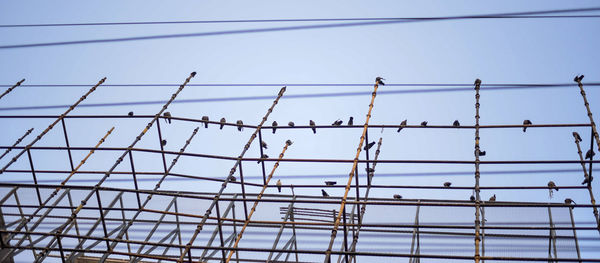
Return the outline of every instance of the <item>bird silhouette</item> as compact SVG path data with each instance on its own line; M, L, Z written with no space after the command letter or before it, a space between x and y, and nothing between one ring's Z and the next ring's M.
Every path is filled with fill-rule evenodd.
M289 123L288 121L288 126L293 127L295 126L294 122L290 121Z
M380 77L376 77L376 82L378 85L382 85L382 86L386 84L381 80L385 80L384 78Z
M325 181L325 184L328 186L332 186L338 183L335 181Z
M347 126L348 125L349 126L353 126L353 118L352 115L349 119Z
M131 110L128 114L128 116L134 116L134 112L132 111Z
M325 197L329 197L329 195L325 190L321 189L322 196Z
M495 202L496 200L496 195L495 194L491 197L490 197L489 201L491 202Z
M279 194L281 191L282 184L280 180L278 179L277 183L276 184Z
M456 120L453 122L453 126L456 127L460 127L460 124L458 120Z
M452 183L450 182L445 182L444 185L444 187L450 187Z
M374 146L375 145L375 141L374 141L370 143L369 142L366 146L365 144L364 150L368 150Z
M312 130L315 135L316 133L316 127L315 127L316 125L314 121L312 120L310 120L309 122L309 126L310 125Z
M339 119L335 121L332 123L332 126L340 126L343 122L343 121Z
M261 159L269 158L270 157L266 154L262 154L261 157L262 158L258 160L257 163L259 163L264 160Z
M547 184L550 189L555 189L553 190L559 191L559 189L553 181L549 181L548 184Z
M161 142L162 147L163 146L166 146L167 142L166 138L165 140L164 138Z
M593 177L591 177L588 175L589 176L585 176L585 178L583 182L581 184L583 185L591 183L593 181Z
M576 204L571 198L566 198L564 201L565 204L573 204L571 203Z
M473 195L470 196L470 201L475 201L475 196Z
M294 143L292 141L288 139L287 141L286 139L286 145L290 146Z
M594 155L595 157L595 151L594 153L593 149L590 149L586 152L585 159L591 159Z
M486 151L479 151L479 156L485 156L486 155Z
M584 75L577 75L576 77L575 75L574 82L580 83L578 82L581 82L584 77Z
M532 122L529 120L527 119L523 121L523 126L524 124L523 131L524 132L526 132L527 126L532 125Z
M428 122L427 121L423 121L422 123L421 121L421 126L425 127L426 125L427 127Z
M201 120L204 122L205 126L205 128L208 128L209 117L207 116L203 116Z
M228 176L227 180L231 182L235 182L236 181L236 177L232 175Z
M265 149L268 149L268 146L266 142L265 141L261 141L261 147Z
M576 132L572 132L573 137L577 140L575 141L581 142L582 140L581 136Z
M164 112L163 115L165 117L165 121L170 124L171 123L171 119L172 117L171 113L167 111L168 112Z
M400 194L395 194L394 193L393 198L398 200L403 198L402 197Z
M407 121L406 119L404 120L400 123L400 127L398 128L397 132L399 132L407 125Z
M482 81L481 80L477 78L474 83L475 86L480 86Z
M273 121L272 126L272 133L275 134L278 124L276 121Z
M243 121L241 120L237 120L236 122L238 131L242 131L244 127L243 126Z
M220 129L224 129L223 128L226 122L226 120L224 117L220 119Z

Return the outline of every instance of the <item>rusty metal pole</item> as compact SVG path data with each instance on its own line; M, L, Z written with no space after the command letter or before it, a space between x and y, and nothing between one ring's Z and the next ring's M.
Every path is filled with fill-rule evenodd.
M30 128L27 132L18 139L15 142L10 148L6 149L6 151L0 156L0 160L1 159L6 155L15 147L26 137L34 130L34 128Z
M592 126L593 136L595 137L599 153L600 151L600 139L593 117L589 104L587 100L586 94L583 88L583 85L581 81L583 77L582 75L580 78L575 79L580 89L580 92L584 101L584 104L586 108L588 117L589 117L591 126Z
M474 257L475 259L475 263L479 263L480 259L480 243L481 239L480 234L480 206L481 202L479 185L480 173L479 169L480 163L479 157L480 151L479 140L480 142L479 131L479 121L480 117L479 112L480 105L479 101L480 97L479 90L480 90L481 80L477 79L475 82L475 89L476 93L475 97L476 101L475 107L476 111L475 120L475 153L475 188L474 186L476 200L475 201L475 253Z
M14 89L22 84L25 80L26 79L22 79L22 80L18 82L10 88L5 91L5 92L0 95L0 99L9 93Z
M597 209L595 200L592 189L591 183L591 179L588 179L587 187L590 197L590 201L592 205L593 211L594 216L597 224L597 227L600 234L600 219L598 209ZM585 162L581 148L578 138L574 138L577 147L578 153L581 163L582 169L584 174L584 178L591 178L591 176L585 166Z

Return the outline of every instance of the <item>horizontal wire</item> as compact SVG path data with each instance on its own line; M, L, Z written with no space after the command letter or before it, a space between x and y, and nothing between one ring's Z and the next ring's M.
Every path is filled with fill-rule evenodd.
M373 83L287 83L200 83L196 84L187 84L186 87L271 87L352 87L372 87ZM493 83L489 84L481 84L481 88L502 87L561 87L576 86L576 84L568 83ZM467 83L388 83L384 86L403 87L471 87L472 90L473 83ZM177 87L181 84L169 83L123 83L119 84L102 84L106 87ZM92 85L88 84L51 84L43 83L41 84L23 84L19 87L88 87ZM594 83L586 83L585 86L600 86L600 83L596 82ZM15 84L0 84L0 87L10 87Z

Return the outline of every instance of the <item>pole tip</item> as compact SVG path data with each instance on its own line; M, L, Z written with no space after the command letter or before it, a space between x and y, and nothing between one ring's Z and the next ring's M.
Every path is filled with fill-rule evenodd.
M191 77L195 77L196 73L195 71L191 73Z

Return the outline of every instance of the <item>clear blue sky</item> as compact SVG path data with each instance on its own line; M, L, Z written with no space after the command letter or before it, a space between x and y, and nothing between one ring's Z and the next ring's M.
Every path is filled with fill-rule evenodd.
M143 83L181 83L193 70L199 73L190 83L372 83L376 76L385 77L389 83L471 83L478 77L486 84L505 83L571 83L576 74L585 74L584 83L599 82L600 60L598 30L599 18L580 19L501 19L441 21L184 38L0 50L0 84L11 85L25 77L25 84L93 84L107 76L106 84ZM254 19L451 16L594 7L599 5L597 1L376 1L301 1L297 2L277 1L126 1L29 1L0 3L0 24ZM481 90L481 124L521 124L525 118L535 123L589 123L579 90L574 86L564 88L491 91ZM324 22L305 23L191 24L36 28L0 28L0 46L18 44L219 31L320 24ZM474 125L474 91L381 95L376 98L371 124L398 124L406 118L413 125L427 119L430 125L446 125L458 118L462 124ZM590 129L532 129L524 133L519 129L485 130L481 131L481 147L488 152L482 160L578 160L571 132L577 130L583 137L584 153L589 147ZM374 129L369 131L371 141L383 137L380 159L420 159L473 160L473 130L463 130L386 130L382 133ZM360 129L346 131L322 130L315 135L308 131L264 132L268 155L275 158L288 138L295 142L285 155L290 158L330 158L353 159L360 135ZM282 99L269 119L284 124L291 121L305 126L310 118L326 126L338 118L345 121L352 115L358 124L364 123L370 95L359 96L291 99ZM19 87L0 101L0 115L60 114L66 109L25 110L5 110L1 108L73 104L89 87ZM175 116L197 118L207 114L214 121L224 117L231 122L240 119L249 124L257 124L272 102L260 100L173 104L169 109ZM144 128L145 120L68 120L72 146L92 146L112 126L117 127L105 146L126 146ZM396 174L423 172L473 171L473 165L379 165L376 173L391 175L374 179L377 184L438 185L451 180L455 186L474 186L473 174L450 176L401 176ZM201 129L189 148L190 152L220 155L237 156L252 132L249 128L240 133L230 127L221 131L213 126ZM276 173L275 180L280 179L286 184L322 183L323 179L345 183L351 165L283 163ZM82 104L162 100L167 100L177 87L101 87ZM579 185L583 178L582 172L568 173L482 175L481 186L545 186L550 179L560 185ZM482 200L496 193L499 201L561 202L569 196L579 204L590 203L586 190L561 190L550 200L546 190L512 191L482 191ZM177 99L192 99L276 95L280 87L186 87ZM172 171L221 178L231 169L232 162L183 158ZM36 136L51 120L0 119L0 145L9 145L31 126ZM162 105L77 108L72 114L156 114ZM168 150L178 151L195 126L189 124L161 122ZM468 199L470 191L404 191L400 194L409 199ZM286 95L338 92L371 91L372 87L292 87L288 88ZM66 156L34 151L37 169L67 169ZM483 165L481 171L556 169L580 169L579 164L565 165ZM168 181L162 188L200 191L217 191L220 184ZM115 154L97 153L85 166L86 170L110 168L116 158ZM163 169L156 156L139 154L138 168L150 171ZM589 85L586 89L592 110L600 122L600 91ZM53 130L38 145L63 145L61 130ZM598 232L587 232L580 235L596 238L583 256L598 257ZM261 183L259 166L250 163L244 171L252 182ZM158 149L154 129L137 146ZM30 181L29 174L3 174L2 181ZM593 222L591 209L582 209L575 214L578 221ZM388 198L397 191L376 189L370 195ZM28 169L27 158L22 158L12 169ZM304 189L295 193L319 195L319 189ZM105 185L131 187L129 182L109 182ZM78 184L91 185L95 177L89 176ZM332 196L342 196L343 190L327 189ZM401 87L382 86L380 91L405 89ZM256 141L248 157L257 157ZM77 152L74 159L78 162L87 152ZM322 249L324 244L317 243L306 248ZM59 180L54 176L42 176L40 180ZM227 192L239 192L239 187L229 186ZM433 218L433 222L452 220L445 217ZM155 183L151 181L142 187L152 188ZM498 213L499 222L507 215ZM202 214L204 209L189 209ZM521 216L536 214L524 211ZM600 188L596 179L592 187Z

